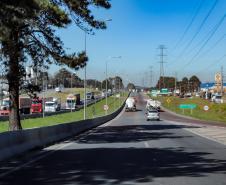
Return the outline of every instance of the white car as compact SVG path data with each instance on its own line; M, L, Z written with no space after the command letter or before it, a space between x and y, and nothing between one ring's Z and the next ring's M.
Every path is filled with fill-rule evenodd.
M152 120L158 120L159 122L160 118L160 113L157 111L159 110L153 109L149 110L147 110L146 117L146 119L147 121Z
M223 103L223 100L221 95L216 95L213 101L216 103Z
M55 92L61 92L62 91L61 87L56 87L55 90Z

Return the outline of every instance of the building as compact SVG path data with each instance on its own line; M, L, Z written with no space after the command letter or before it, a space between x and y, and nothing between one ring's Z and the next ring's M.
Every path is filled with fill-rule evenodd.
M218 88L214 82L208 82L206 83L201 83L200 86L200 90L202 91L206 91L219 92L219 86ZM225 82L223 86L224 92L226 92L226 84Z

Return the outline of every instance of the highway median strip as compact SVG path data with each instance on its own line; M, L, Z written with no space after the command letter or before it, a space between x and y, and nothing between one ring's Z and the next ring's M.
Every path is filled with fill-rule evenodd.
M23 129L27 129L41 127L50 126L65 123L83 120L83 108L79 110L74 112L64 113L52 116L50 116L43 118L33 118L25 119L21 120L22 125ZM95 117L100 117L105 115L106 113L104 109L103 108L105 104L105 99L104 99L100 101L87 107L87 119L91 119ZM123 103L128 94L126 92L121 98L117 98L113 96L112 97L108 97L108 105L109 107L108 114L112 113L120 107ZM0 121L0 132L4 132L8 131L8 121Z

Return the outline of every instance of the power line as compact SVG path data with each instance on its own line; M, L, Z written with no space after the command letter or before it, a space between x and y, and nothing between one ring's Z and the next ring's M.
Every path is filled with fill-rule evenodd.
M200 53L207 44L209 41L214 35L219 28L222 24L225 18L226 18L226 13L215 26L213 29L211 34L210 35L200 48L188 63L186 63L182 69L182 70L194 61L194 60Z
M202 6L205 0L201 0L201 1L196 10L190 22L186 28L178 42L176 44L174 48L175 50L178 46L183 40L188 31L192 25L194 21L199 13Z
M219 59L214 61L209 65L207 66L203 69L197 72L196 74L199 74L204 71L208 71L208 69L210 69L213 65L220 64L222 61L226 56L226 54L224 54L224 55L219 58Z
M194 40L200 32L203 27L205 24L207 20L210 16L216 6L218 2L218 0L215 0L214 4L212 6L205 17L204 18L197 30L190 41L189 41L183 50L180 54L179 57L181 57L190 46L193 42Z
M226 34L225 34L219 38L216 42L203 53L202 56L211 52L212 50L213 52L213 48L214 48L219 44L220 44L221 41L225 38Z

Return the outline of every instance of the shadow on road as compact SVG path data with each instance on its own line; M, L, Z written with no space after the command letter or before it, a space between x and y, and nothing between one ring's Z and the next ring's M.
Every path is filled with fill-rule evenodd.
M93 185L106 184L118 184L127 182L129 184L145 182L152 182L154 177L178 177L182 176L193 177L200 177L205 176L209 173L226 173L226 161L222 160L211 159L208 157L209 153L197 152L185 152L183 148L179 149L171 148L164 149L144 148L92 148L90 149L67 149L58 151L50 156L52 157L42 159L39 163L31 164L15 173L10 175L3 179L1 179L1 184L8 185L20 184L45 185L80 184L79 185L89 184Z
M154 125L138 125L116 126L112 126L97 128L93 130L91 134L87 135L84 136L86 137L81 137L76 141L79 143L107 143L136 142L152 140L165 139L179 139L191 137L193 136L188 136L182 135L181 137L178 133L176 134L170 131L172 129L180 129L189 127L190 128L189 126L171 125L166 125L156 124ZM168 131L168 132L164 130L170 130Z

